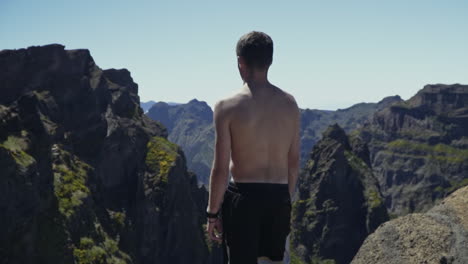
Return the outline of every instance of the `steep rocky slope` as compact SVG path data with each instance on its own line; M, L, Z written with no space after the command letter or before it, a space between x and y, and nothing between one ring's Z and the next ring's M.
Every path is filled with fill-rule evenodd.
M205 185L209 185L209 180L210 172L213 160L214 148L213 111L206 102L194 99L185 104L175 105L171 105L164 102L159 102L151 107L147 114L152 119L160 122L168 128L169 139L182 147L187 157L188 162L187 167L196 174L200 182Z
M357 137L348 137L342 128L335 124L331 126L324 132L323 137L314 147L309 159L301 173L298 184L298 199L293 203L290 254L291 264L308 263L318 263L324 261L335 261L335 263L349 263L369 233L373 232L377 226L389 218L376 180L370 167L367 146Z
M206 205L206 190L197 186L195 175L187 172L184 154L178 146L168 141L166 129L143 114L139 105L138 88L127 70L101 70L95 63L87 50L66 50L59 44L24 49L0 51L0 258L3 263L208 263L219 261L220 251L207 244L202 227Z
M458 190L445 199L439 204L424 214L416 213L407 215L382 224L375 232L368 237L353 260L352 264L365 264L369 263L396 264L425 263L456 264L468 263L468 186Z
M387 208L394 214L403 215L408 213L424 211L432 207L437 200L441 199L454 190L468 184L468 85L427 85L409 100L392 105L376 113L371 122L365 125L360 133L369 146L372 166L381 187Z

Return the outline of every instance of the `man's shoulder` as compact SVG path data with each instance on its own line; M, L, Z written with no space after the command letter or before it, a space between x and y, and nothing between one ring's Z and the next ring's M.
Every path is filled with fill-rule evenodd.
M219 112L223 111L224 112L228 112L234 109L242 103L247 97L245 94L241 93L235 93L217 101L214 106L214 110L215 112Z
M277 90L281 96L282 100L283 101L289 106L293 108L298 108L297 103L294 96L291 94L280 88L276 86L274 86Z

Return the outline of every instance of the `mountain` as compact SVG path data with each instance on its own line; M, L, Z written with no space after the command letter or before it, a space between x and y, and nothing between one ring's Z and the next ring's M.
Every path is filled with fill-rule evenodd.
M315 144L321 139L322 133L326 130L329 125L336 123L348 133L358 128L371 119L374 113L394 103L402 101L402 99L398 96L389 96L376 103L358 103L348 108L331 111L312 109L301 109L301 165L304 166L308 159L310 151Z
M221 250L207 242L203 229L207 192L204 187L198 187L195 175L187 171L185 156L180 147L168 140L166 128L144 115L139 105L138 87L126 69L101 70L95 63L88 50L65 50L63 45L55 44L24 49L0 51L0 184L0 259L5 263L220 263Z
M146 102L142 102L141 101L140 106L143 110L144 113L146 113L156 102L152 100Z
M382 223L388 220L388 216L378 184L372 172L370 165L367 147L364 142L357 137L348 137L342 128L335 123L325 131L321 140L315 145L305 166L300 173L298 184L298 196L293 205L290 250L291 264L310 263L349 263L356 253L367 235L371 233Z
M151 119L159 121L167 127L169 135L169 140L181 146L185 153L187 158L187 167L196 174L200 182L205 185L209 185L209 177L214 154L214 140L215 134L213 126L213 111L206 102L193 99L186 104L170 105L164 102L159 102L151 107L147 114Z
M369 123L365 124L359 132L361 136L369 145L371 164L385 198L385 203L390 212L395 215L402 215L413 212L423 212L432 207L436 201L441 199L454 190L468 184L468 86L459 84L449 85L436 84L427 85L414 96L408 100L397 103L378 111Z
M352 262L352 264L382 263L391 264L432 263L468 263L468 211L466 210L468 205L468 186L458 190L446 198L439 204L424 214L418 213L410 214L390 221L383 224L372 234L367 238Z
M152 100L151 100L149 101L140 103L140 107L143 109L144 113L147 113L150 108L155 104L158 103ZM182 103L170 102L164 102L167 104L171 106L173 106L181 104Z

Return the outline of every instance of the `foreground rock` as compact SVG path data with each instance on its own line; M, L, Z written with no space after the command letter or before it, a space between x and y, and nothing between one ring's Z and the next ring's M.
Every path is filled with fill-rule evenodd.
M0 51L0 258L3 263L207 263L219 261L219 250L206 243L203 227L207 195L205 188L198 188L195 175L187 172L184 154L178 146L168 141L166 129L144 115L139 105L138 88L127 70L101 70L95 63L87 50L66 50L60 44L25 49Z
M375 232L368 237L352 262L354 264L380 263L387 264L436 263L447 264L451 263L456 264L468 263L468 187L465 187L455 192L445 199L439 204L424 214L417 213L404 216L382 224Z
M335 124L327 129L322 138L314 147L307 165L302 171L299 180L298 200L293 203L292 219L293 225L291 233L290 258L292 263L318 263L322 261L336 261L333 263L349 263L369 233L373 232L382 222L389 220L380 191L369 164L367 146L358 138L349 138L341 128Z

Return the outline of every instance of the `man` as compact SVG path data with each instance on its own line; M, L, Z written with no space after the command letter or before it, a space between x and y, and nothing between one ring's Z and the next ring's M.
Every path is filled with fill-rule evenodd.
M215 146L214 160L211 172L207 213L208 220L207 231L211 239L220 243L225 242L230 264L255 264L259 261L266 260L276 263L282 263L286 238L290 230L291 199L295 189L299 167L299 124L300 120L299 109L293 96L270 83L267 78L268 69L272 62L273 42L267 34L253 31L241 37L236 48L239 73L245 84L239 92L216 103L214 108ZM234 179L229 182L229 171Z

